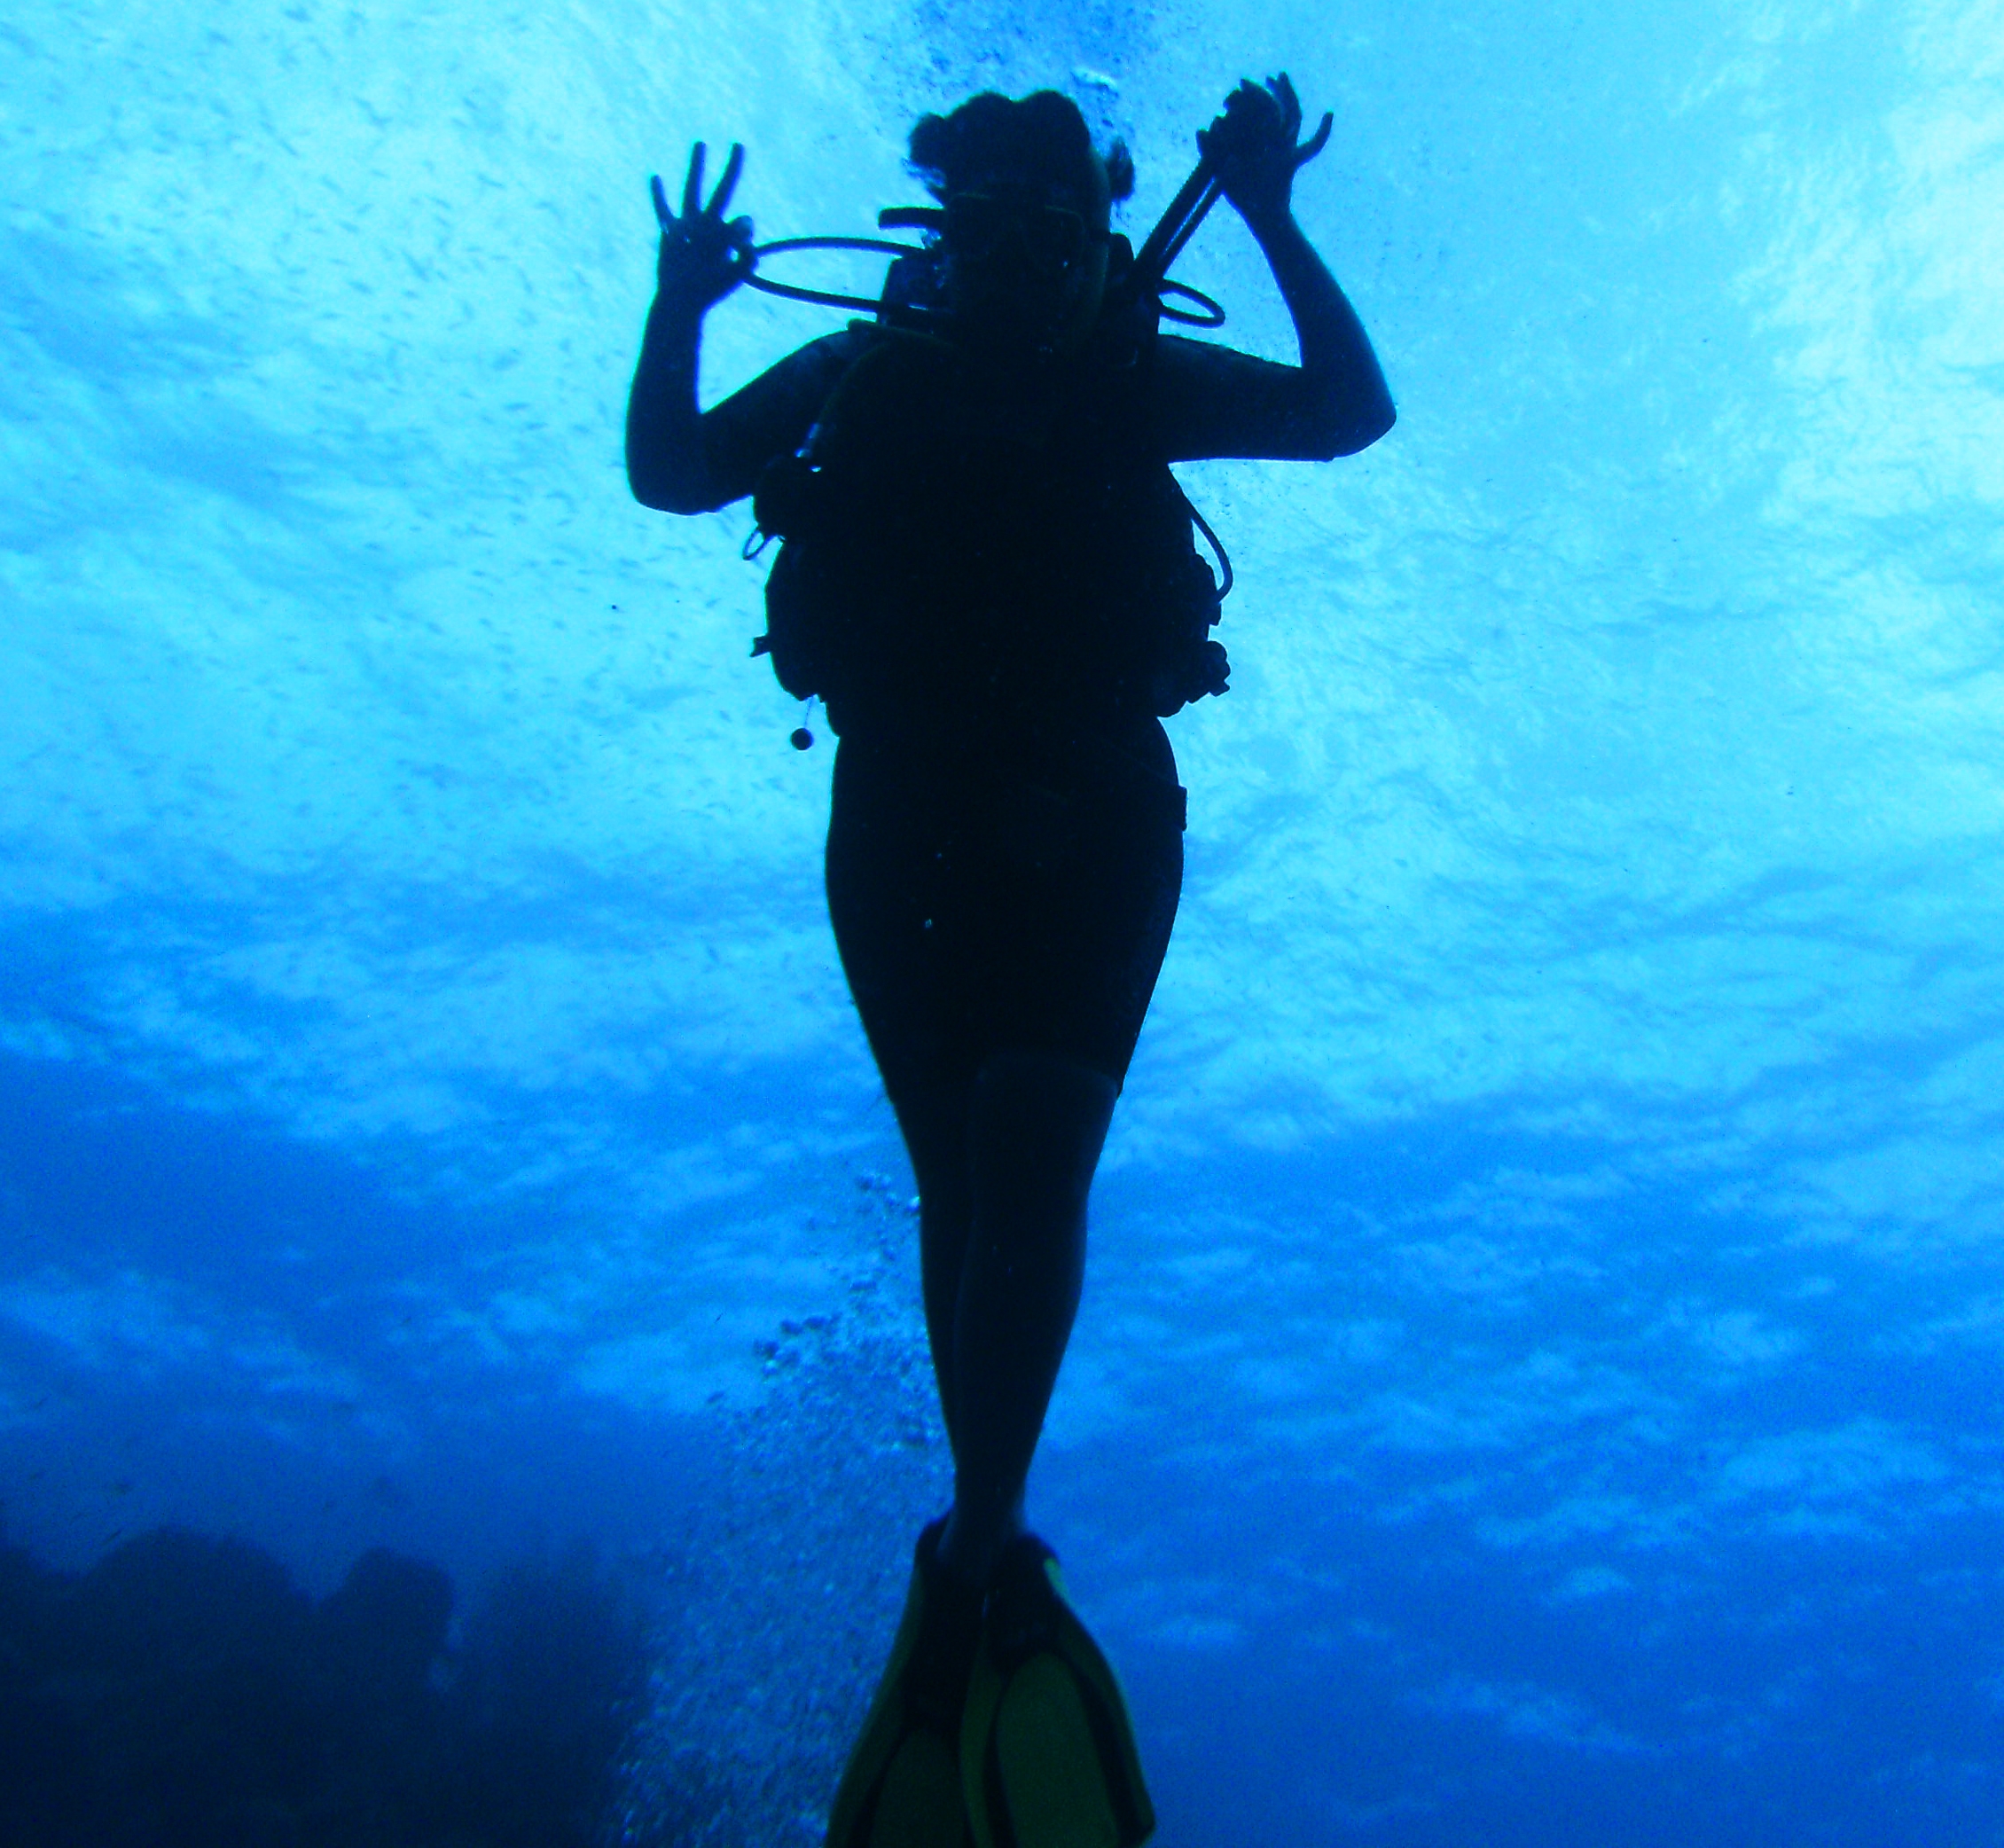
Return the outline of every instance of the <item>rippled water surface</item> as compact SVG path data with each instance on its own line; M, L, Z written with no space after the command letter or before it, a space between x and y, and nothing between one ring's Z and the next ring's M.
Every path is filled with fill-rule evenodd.
M471 1580L536 1540L590 1539L666 1588L656 1697L629 1800L701 1786L705 1840L807 1843L886 1640L912 1533L945 1484L916 1312L907 1173L834 960L818 883L829 753L786 748L796 714L746 647L761 620L742 509L677 522L628 497L620 426L654 260L646 176L736 137L761 237L866 230L918 193L899 162L911 120L981 88L1064 87L1137 159L1136 233L1167 203L1227 87L1282 67L1336 126L1296 208L1373 332L1401 411L1390 437L1335 465L1206 464L1182 474L1233 552L1233 693L1171 724L1191 801L1185 908L1098 1188L1086 1302L1031 1492L1132 1698L1169 1848L1287 1844L1990 1844L2004 1841L2003 1455L2004 1147L2004 11L1992 0L1583 9L1531 5L968 4L55 5L17 0L0 31L0 1482L9 1539L70 1568L160 1521L251 1537L323 1591L371 1544L435 1556ZM1221 210L1178 270L1231 309L1222 339L1291 360L1291 333L1249 237ZM712 314L703 362L710 399L837 319L742 293Z

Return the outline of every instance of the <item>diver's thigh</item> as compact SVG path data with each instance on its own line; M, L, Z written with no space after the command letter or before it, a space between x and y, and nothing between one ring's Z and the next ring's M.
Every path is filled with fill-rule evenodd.
M951 818L903 766L852 754L846 741L838 756L827 845L826 878L831 920L848 983L924 1193L940 1200L966 1167L968 1099L977 1060L966 1030L966 959L955 916Z
M830 918L843 970L877 1062L895 1099L938 1066L942 1014L938 960L930 940L937 875L930 830L896 776L857 756L846 740L838 752L826 845L826 880Z
M982 907L989 975L974 992L982 1056L1008 1048L1069 1055L1104 1075L1117 1087L1123 1081L1165 955L1178 902L1183 866L1180 793L1171 779L1166 786L1129 782L1083 794L1072 803L1066 832L1035 866L1020 859L999 869Z
M1148 775L1126 779L1110 792L1092 865L1089 887L1079 897L1088 959L1100 990L1100 1032L1120 1053L1119 1077L1123 1077L1162 968L1178 909L1184 867L1184 799L1166 738L1157 724L1152 732L1160 742L1160 759Z

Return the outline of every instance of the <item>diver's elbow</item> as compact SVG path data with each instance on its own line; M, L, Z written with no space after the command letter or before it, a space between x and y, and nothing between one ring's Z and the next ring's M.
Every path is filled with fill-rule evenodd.
M1318 459L1329 460L1358 453L1386 435L1397 422L1397 411L1388 396L1364 411L1343 419L1327 433L1327 449Z
M1303 459L1328 461L1357 453L1376 442L1392 427L1397 415L1382 380L1357 380L1341 376L1320 378L1311 375L1296 410L1296 453Z
M687 516L713 510L713 504L701 489L707 486L671 476L659 471L638 467L630 460L627 471L630 489L636 502L650 510Z

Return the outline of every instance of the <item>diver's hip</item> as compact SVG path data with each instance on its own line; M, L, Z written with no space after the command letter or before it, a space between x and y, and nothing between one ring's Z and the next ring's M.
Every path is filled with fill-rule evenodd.
M1013 780L1031 780L1082 797L1098 794L1162 795L1179 789L1175 754L1163 724L1153 713L1126 709L1113 702L1040 705L922 697L908 700L850 698L840 717L838 756L861 770L920 777L934 784L959 787Z

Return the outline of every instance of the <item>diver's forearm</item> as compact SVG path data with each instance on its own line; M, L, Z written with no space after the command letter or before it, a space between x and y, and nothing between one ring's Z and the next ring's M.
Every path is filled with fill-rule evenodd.
M649 313L628 405L625 451L630 486L637 499L652 508L679 513L704 512L713 503L696 394L701 311L657 294Z
M1368 445L1392 426L1396 416L1389 389L1366 333L1345 295L1289 212L1249 225L1268 260L1296 327L1301 359L1318 418L1336 454L1351 453Z

